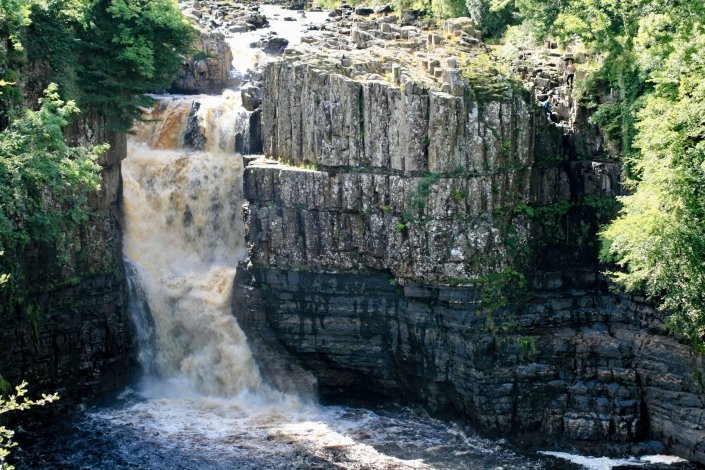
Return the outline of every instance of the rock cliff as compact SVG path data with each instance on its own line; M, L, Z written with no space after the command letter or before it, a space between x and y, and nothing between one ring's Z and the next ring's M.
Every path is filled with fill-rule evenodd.
M241 267L237 289L239 319L254 342L276 344L316 375L323 393L371 392L421 401L438 411L463 415L481 429L533 445L633 453L662 445L682 456L705 464L705 393L700 375L704 365L702 357L664 332L661 315L640 299L610 292L597 273L595 232L599 223L614 213L614 196L620 194L619 165L606 157L592 129L583 128L574 109L569 126L554 126L536 105L534 96L490 68L462 69L455 57L480 57L484 46L474 39L472 27L461 20L447 24L444 33L423 33L415 27L400 27L382 17L365 21L345 13L325 34L309 40L317 51L288 50L281 61L267 65L263 73L262 136L265 156L246 167L244 182L250 263ZM536 69L524 68L523 78L536 86Z
M111 149L99 163L103 166L101 190L89 196L89 203L95 212L89 221L73 233L68 233L61 247L34 245L27 250L23 260L23 270L27 275L24 299L19 303L9 298L2 298L2 313L3 327L0 332L0 375L13 386L26 379L30 385L30 393L58 391L62 397L53 409L69 406L99 391L113 389L125 382L134 364L131 328L124 309L126 290L122 265L120 219L118 210L120 187L120 162L126 155L125 135L110 131L108 124L103 118L87 113L68 130L68 138L71 144L110 143Z
M229 74L233 57L230 48L226 42L224 34L217 32L200 31L195 47L197 51L194 55L183 63L181 71L171 86L171 91L178 93L212 93L219 92L231 83L231 79Z

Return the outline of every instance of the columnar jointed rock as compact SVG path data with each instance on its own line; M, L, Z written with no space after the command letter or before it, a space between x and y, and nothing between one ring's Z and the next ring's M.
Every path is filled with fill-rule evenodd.
M246 191L250 202L250 238L255 247L252 255L257 264L287 266L302 264L321 269L369 269L390 270L395 276L436 281L470 279L504 269L510 256L503 233L494 217L494 208L510 207L528 198L528 169L531 164L531 117L521 92L497 102L477 102L471 94L459 97L427 89L410 81L400 88L379 80L357 81L338 74L328 73L291 58L268 65L264 73L263 130L264 153L296 165L307 163L321 166L318 172L298 171L295 167L260 165L246 169ZM519 240L526 237L526 220L517 217L512 223ZM269 199L267 190L276 187L276 195Z
M294 163L313 162L326 166L347 167L372 167L405 172L463 173L480 174L503 172L507 169L531 166L531 113L523 93L515 94L502 101L478 102L470 92L464 96L455 96L425 88L410 81L397 88L386 81L359 81L318 69L314 66L290 59L268 64L264 72L263 133L265 154Z
M401 278L411 278L439 282L471 278L500 271L507 265L507 250L500 230L493 226L493 210L500 207L501 195L513 193L516 175L460 176L440 178L429 188L428 194L419 195L419 187L430 177L407 177L391 174L357 172L333 173L325 171L296 170L282 165L258 164L247 169L244 183L245 197L251 201L248 210L249 239L252 244L251 259L255 264L270 266L306 266L311 269L330 270L356 270L365 269L386 270Z

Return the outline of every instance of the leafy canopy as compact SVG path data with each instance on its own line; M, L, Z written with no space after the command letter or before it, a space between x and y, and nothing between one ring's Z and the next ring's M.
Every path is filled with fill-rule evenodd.
M622 198L623 208L616 219L601 231L603 260L615 263L621 268L611 273L614 280L628 290L645 292L664 309L671 313L669 324L674 330L691 338L698 347L705 350L705 192L705 58L705 1L698 0L468 0L469 9L477 18L483 31L500 30L520 21L522 31L531 30L537 39L552 37L566 44L579 40L592 62L591 74L583 80L586 93L600 96L615 90L617 102L598 105L592 118L609 140L619 142L620 155L625 163L629 195Z
M195 38L193 30L183 17L175 0L95 0L88 9L82 28L78 33L80 41L79 53L78 82L83 94L80 103L115 118L117 126L123 130L129 128L133 120L139 116L139 106L146 104L144 93L168 87L180 69L182 57L190 51Z
M190 53L195 39L195 32L183 17L175 0L0 0L0 33L7 33L12 40L4 48L0 44L0 92L10 86L18 87L20 67L27 62L50 65L50 76L40 89L44 88L51 81L57 82L66 97L75 100L81 109L93 111L108 116L116 129L127 130L139 113L139 106L146 104L145 93L167 88L180 69L183 56ZM15 89L15 103L0 108L0 112L10 113L19 100Z
M23 115L0 133L0 250L9 253L18 253L32 243L56 241L61 235L87 220L89 212L87 206L87 193L98 189L100 184L100 167L96 161L107 149L106 145L90 147L70 147L65 144L62 129L78 111L74 102L64 102L59 98L57 86L53 84L46 89L39 111L25 110Z
M27 382L23 382L16 387L14 394L4 397L0 395L0 418L4 414L14 411L20 411L30 409L31 407L44 406L51 403L59 398L58 394L42 395L42 399L32 400L26 397L27 391ZM11 449L18 444L13 440L14 432L0 424L0 470L14 470L15 467L6 462Z
M705 337L705 217L705 85L705 59L701 52L705 46L705 24L700 20L690 21L682 16L674 17L666 13L652 13L641 19L636 51L641 67L649 72L649 81L653 88L638 116L635 146L639 151L630 161L637 175L629 182L633 194L622 198L624 206L620 216L601 233L604 240L603 259L616 261L625 271L612 273L616 280L630 290L643 289L654 298L659 299L662 307L672 312L671 325L675 330L686 334L702 348Z

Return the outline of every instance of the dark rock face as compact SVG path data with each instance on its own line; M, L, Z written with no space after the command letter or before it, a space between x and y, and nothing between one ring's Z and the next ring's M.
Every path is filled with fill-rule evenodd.
M240 91L242 99L242 103L244 108L249 111L253 111L258 108L261 104L262 100L262 96L261 89L251 84L247 84L242 87Z
M355 14L361 16L369 16L376 12L373 8L368 7L357 7L355 10Z
M286 38L278 37L272 37L268 39L264 45L263 49L265 53L275 55L283 53L289 43L289 42Z
M28 299L41 309L36 317L21 308L3 319L4 325L0 334L0 370L7 381L13 385L27 379L33 396L41 392L58 391L62 399L51 409L67 407L87 397L103 391L114 390L126 383L133 371L132 334L129 322L124 312L125 296L123 278L104 274L81 279L76 286L58 288L38 298Z
M471 288L410 284L395 287L390 276L381 273L339 274L271 269L251 269L255 285L267 288L243 293L240 301L250 306L237 314L249 337L272 336L316 376L323 394L374 392L423 402L433 409L466 417L483 430L536 446L560 445L591 451L628 452L633 443L648 439L661 439L671 450L686 458L704 462L704 390L696 375L705 365L703 357L664 333L660 315L640 300L595 289L566 288L539 291L515 308L491 315L482 311L479 292Z
M68 407L91 395L124 385L134 369L132 331L124 309L126 290L122 265L120 221L118 207L121 181L120 162L126 155L125 135L111 132L104 118L87 113L70 128L68 140L73 144L109 142L112 148L99 163L103 166L101 189L88 197L96 216L75 232L66 234L68 244L57 248L38 245L30 246L21 261L26 278L26 298L18 304L0 295L2 326L0 333L0 375L13 386L27 379L32 397L42 392L58 391L62 397L51 409Z
M173 92L197 94L202 93L218 93L231 84L229 73L232 61L232 53L223 34L214 32L201 32L195 47L199 52L191 58L183 63L181 71L171 86Z
M250 14L245 18L245 22L250 25L255 29L259 29L268 26L269 24L266 16L260 13L255 12Z

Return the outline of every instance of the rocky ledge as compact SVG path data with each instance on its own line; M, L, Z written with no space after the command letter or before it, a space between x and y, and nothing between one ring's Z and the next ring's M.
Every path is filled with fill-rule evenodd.
M110 143L111 148L98 163L102 166L101 190L89 195L88 201L94 212L91 218L72 233L67 233L62 244L56 248L34 243L26 252L20 262L27 276L25 289L14 292L25 297L22 302L0 295L0 315L4 324L0 334L0 377L14 386L26 379L32 398L42 393L59 392L61 398L49 411L67 409L87 398L125 385L135 370L136 362L133 352L133 334L125 309L126 288L122 264L120 218L118 206L121 182L120 162L126 155L125 134L113 132L105 118L88 113L77 120L67 132L70 144Z
M489 434L513 438L515 442L541 449L570 449L592 453L651 453L668 451L701 463L705 462L703 383L697 372L705 367L703 357L664 333L660 315L638 298L607 293L600 289L575 287L535 291L520 304L501 311L487 312L482 305L482 293L476 289L406 282L404 286L395 285L392 277L384 273L345 274L258 268L249 268L255 282L250 286L240 284L236 296L247 308L237 313L250 338L273 338L317 378L322 394L345 396L374 392L390 397L422 402L437 412L464 417Z

